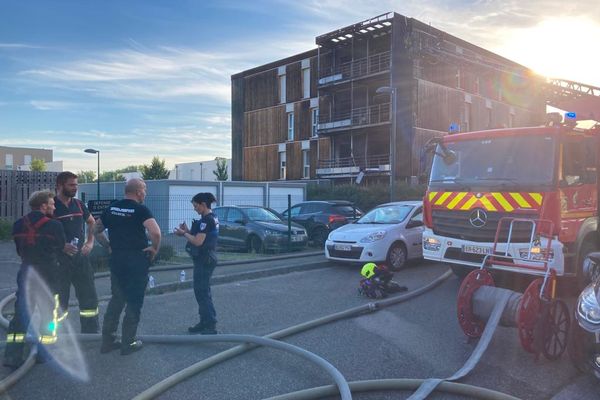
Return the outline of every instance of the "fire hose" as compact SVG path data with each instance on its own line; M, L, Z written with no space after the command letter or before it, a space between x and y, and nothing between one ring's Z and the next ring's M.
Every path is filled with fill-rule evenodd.
M439 285L453 274L449 271L430 283L418 289L402 295L371 303L327 316L279 331L262 338L248 335L221 335L196 337L168 335L139 336L144 340L151 343L174 343L231 342L240 341L244 344L215 355L184 369L160 382L138 395L135 399L149 399L154 398L180 382L214 365L250 350L259 345L265 345L289 351L287 344L271 339L279 339L317 326L368 312L372 312L413 298ZM342 393L342 398L350 400L350 391L397 390L413 390L423 383L422 387L427 387L428 393L435 390L475 397L482 399L491 399L514 400L515 397L491 390L474 386L436 380L400 379L388 379L347 383L338 371L326 361L308 351L296 347L292 352L315 362L330 373L334 378L337 386L327 386L274 397L273 399L317 398L330 394ZM0 394L7 390L1 384L10 379L12 385L26 373L35 363L34 359L35 355L30 353L27 362L17 371L0 383ZM483 354L491 336L493 323L492 318L500 318L501 312L494 312L488 323L490 334L486 344L483 337L474 354L481 348L480 354ZM475 357L472 355L466 365L461 370L465 376L476 364ZM11 301L11 295L0 302L0 323L7 322L1 314L2 309ZM98 340L101 335L75 335L83 341ZM504 306L497 306L493 309L504 309Z

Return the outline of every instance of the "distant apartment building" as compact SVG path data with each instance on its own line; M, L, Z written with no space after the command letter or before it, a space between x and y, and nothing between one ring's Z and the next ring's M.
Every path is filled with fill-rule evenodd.
M21 170L26 171L30 170L30 165L33 160L37 159L41 159L45 161L47 171L54 172L62 172L62 161L53 161L53 150L49 149L28 148L12 147L0 146L0 169L5 170Z
M354 178L361 174L369 181L389 180L391 154L395 154L395 177L406 178L423 173L422 152L425 143L432 138L450 133L497 128L538 125L544 121L545 103L542 89L545 81L525 67L414 19L394 13L389 13L316 37L316 49L232 75L232 175L234 180L250 180L254 181L328 178L345 180Z
M217 170L217 163L218 159L211 160L176 164L174 170L170 171L169 179L200 181L217 181L217 176L212 172ZM228 181L232 181L231 159L225 159L227 166Z

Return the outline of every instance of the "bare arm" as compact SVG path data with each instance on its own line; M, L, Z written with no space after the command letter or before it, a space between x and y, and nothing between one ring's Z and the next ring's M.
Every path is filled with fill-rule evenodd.
M99 219L95 221L95 225L93 230L95 237L99 244L108 249L109 252L111 252L110 243L108 239L104 233L105 228L103 224L101 219Z
M87 238L82 248L82 254L86 256L90 253L93 248L94 244L95 228L95 223L94 219L92 215L89 215L86 221L87 227Z
M148 218L143 224L146 229L148 233L149 238L152 245L142 250L150 253L150 259L153 260L157 253L160 246L161 238L161 231L159 226L154 218Z

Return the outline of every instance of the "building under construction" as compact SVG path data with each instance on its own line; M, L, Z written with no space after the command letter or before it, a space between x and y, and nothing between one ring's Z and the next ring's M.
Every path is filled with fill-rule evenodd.
M424 173L422 150L429 138L450 133L506 127L539 125L545 121L545 79L520 65L417 20L394 13L389 13L316 37L316 49L232 75L232 174L234 180L289 180L327 178L348 182L359 177L368 182L388 181L393 167L396 179L404 179Z

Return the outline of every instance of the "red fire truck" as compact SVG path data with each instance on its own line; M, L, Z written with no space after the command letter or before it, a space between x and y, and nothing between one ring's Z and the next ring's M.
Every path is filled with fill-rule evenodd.
M599 118L592 115L594 110L600 117L600 89L560 80L557 84L569 90L557 90L562 107L577 107L585 111L579 115L568 113L564 123L555 120L546 126L530 128L500 129L449 135L439 139L435 145L428 189L424 199L424 220L426 228L423 234L423 254L426 259L448 263L457 275L463 275L489 258L503 261L494 268L540 275L548 268L553 268L558 276L576 277L580 285L586 283L581 264L587 254L600 249L597 233L598 217L598 203L597 168L600 139L600 125L585 129L575 128L575 121L583 116ZM593 91L581 93L589 88Z

